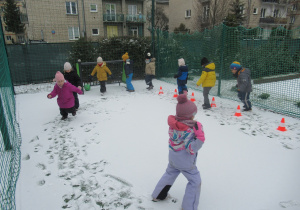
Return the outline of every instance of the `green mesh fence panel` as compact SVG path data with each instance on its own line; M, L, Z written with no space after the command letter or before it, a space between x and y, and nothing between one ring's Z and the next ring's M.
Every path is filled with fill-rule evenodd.
M250 97L253 104L260 107L281 113L297 117L300 117L300 81L299 77L300 73L300 41L299 36L300 28L292 30L287 30L283 27L272 30L264 30L260 28L248 29L241 27L228 27L224 25L219 25L210 30L188 34L168 34L160 31L156 31L155 53L157 58L157 67L156 71L159 78L170 83L176 83L176 79L172 78L178 69L177 59L184 58L189 68L189 74L188 87L192 89L196 89L196 83L201 76L202 68L200 64L202 57L206 57L216 64L217 81L215 86L209 94L234 100L238 100L235 86L237 82L233 77L229 67L233 61L237 61L241 63L243 67L249 68L251 71L253 90Z
M18 124L16 120L16 111L14 93L10 74L2 29L2 25L0 23L0 67L1 71L0 78L0 122L0 166L0 209L7 210L15 209L15 195L16 183L19 175L20 167L20 158L21 154L20 149L21 141L20 132Z

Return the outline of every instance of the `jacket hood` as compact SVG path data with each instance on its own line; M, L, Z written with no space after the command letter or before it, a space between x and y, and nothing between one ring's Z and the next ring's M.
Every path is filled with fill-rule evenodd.
M210 63L204 67L207 68L211 70L215 70L215 64L213 63Z
M151 62L155 62L157 60L155 58L151 58Z
M171 115L168 118L168 125L172 128L176 130L183 131L187 130L189 127L189 126L181 122L177 121L175 116Z
M239 72L239 74L244 73L250 76L251 75L251 71L249 69L245 68L241 69Z

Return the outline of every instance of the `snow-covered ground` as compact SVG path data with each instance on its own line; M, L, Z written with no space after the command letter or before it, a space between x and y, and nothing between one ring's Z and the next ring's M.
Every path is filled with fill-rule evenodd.
M151 201L151 194L158 180L164 172L168 162L168 130L167 119L168 115L174 115L177 101L173 96L176 85L154 80L154 90L147 91L144 81L133 81L136 92L130 93L125 90L124 85L112 84L107 86L107 93L102 97L99 92L99 86L93 87L83 95L79 96L81 106L75 117L71 116L65 121L61 121L56 99L47 99L46 95L52 90L54 84L32 86L32 91L16 95L17 111L17 118L20 124L22 139L22 155L21 170L16 192L16 205L18 210L37 210L78 209L82 210L103 209L128 209L179 210L187 181L181 174L170 191L171 198L165 201L155 203ZM243 117L235 117L236 107L242 103L215 97L217 107L210 110L202 110L203 99L202 92L198 91L190 90L189 95L194 91L198 110L196 119L203 124L206 137L205 143L199 152L197 165L200 171L203 183L201 193L199 209L208 210L278 210L283 209L300 210L300 119L285 116L254 107L252 112L242 113ZM284 116L287 132L281 132L276 129ZM158 95L160 85L165 94ZM21 86L18 91L22 92Z

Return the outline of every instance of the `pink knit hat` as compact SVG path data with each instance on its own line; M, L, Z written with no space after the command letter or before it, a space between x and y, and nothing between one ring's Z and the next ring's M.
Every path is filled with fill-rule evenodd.
M187 120L191 119L192 117L196 115L197 111L197 108L193 101L188 100L187 95L185 94L180 94L177 98L178 103L176 107L176 116L178 119Z
M56 82L61 80L65 80L64 76L63 75L60 71L57 71L55 77L53 81L57 81Z

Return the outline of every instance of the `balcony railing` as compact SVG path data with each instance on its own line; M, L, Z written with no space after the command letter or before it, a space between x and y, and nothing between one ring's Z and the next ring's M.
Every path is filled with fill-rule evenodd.
M21 13L20 16L21 23L28 23L28 18L27 14L25 14Z
M288 3L288 0L262 0L262 3L271 3L284 4Z
M280 18L268 17L266 18L260 18L260 22L259 20L260 23L273 24L287 24L287 18Z
M103 14L103 21L106 22L123 22L124 20L124 14Z
M136 15L126 15L126 22L135 22L144 23L146 22L146 18L145 15L138 14Z

